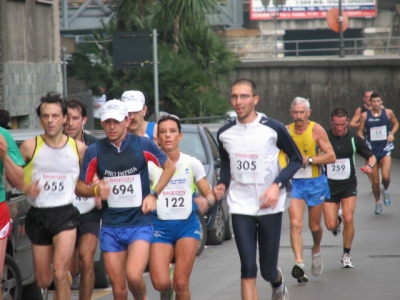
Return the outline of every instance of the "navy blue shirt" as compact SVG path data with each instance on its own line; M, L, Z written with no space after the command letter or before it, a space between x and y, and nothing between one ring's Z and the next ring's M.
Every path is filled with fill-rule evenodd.
M157 166L161 166L165 164L167 157L157 146L154 141L148 138L130 134L128 134L122 142L119 149L106 138L102 139L88 147L84 156L80 173L79 180L89 183L92 182L95 173L101 179L105 179L109 177L120 177L130 175L140 175L142 194L142 200L150 193L150 185L148 177L148 169L147 165L148 161L153 161ZM102 225L112 227L131 227L143 225L148 225L153 223L153 214L143 214L141 205L137 207L117 208L103 205L102 216Z

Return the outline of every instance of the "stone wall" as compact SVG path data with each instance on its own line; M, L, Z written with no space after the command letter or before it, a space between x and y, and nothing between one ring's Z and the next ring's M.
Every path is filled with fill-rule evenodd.
M2 45L0 52L2 69L0 65L0 106L10 111L11 116L16 120L15 125L21 128L29 127L34 128L39 126L35 111L41 97L50 91L63 92L62 82L63 78L61 73L58 5L58 1L54 1L50 4L45 4L34 1L0 1L0 34Z
M62 92L62 78L61 65L58 63L4 63L4 70L3 74L4 90L3 92L4 98L9 100L5 102L5 108L9 111L12 116L19 116L17 117L27 116L27 119L22 118L22 125L20 121L20 127L24 128L29 127L34 128L39 126L35 111L36 108L40 101L40 97L51 91Z
M289 114L290 104L293 99L298 96L310 99L312 112L311 119L319 123L325 128L330 128L330 114L335 107L345 107L352 116L356 108L362 105L363 92L370 89L380 93L385 106L393 110L400 120L400 58L386 57L363 57L359 58L347 57L345 58L311 58L274 60L243 63L237 68L236 78L250 78L256 82L261 99L256 109L286 124L292 121ZM396 142L400 137L400 131L396 135L394 156L400 159L400 143Z

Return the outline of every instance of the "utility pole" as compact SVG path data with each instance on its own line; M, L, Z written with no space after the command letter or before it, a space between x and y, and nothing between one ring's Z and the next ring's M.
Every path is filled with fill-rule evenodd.
M339 0L338 13L339 32L340 40L339 51L340 49L339 56L341 58L345 57L344 48L343 30L343 24L342 7L342 0Z

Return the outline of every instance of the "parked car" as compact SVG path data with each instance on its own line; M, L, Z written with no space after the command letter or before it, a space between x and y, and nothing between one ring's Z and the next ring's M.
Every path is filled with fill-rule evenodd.
M30 206L25 196L22 192L6 183L5 186L7 201L12 220L12 229L8 239L5 262L3 270L2 291L3 299L9 299L18 300L23 299L36 300L43 299L41 291L35 282L31 247L31 243L25 232L25 218ZM106 274L101 252L98 245L95 257L95 288L104 288L109 286L108 278ZM42 129L18 129L14 130L9 130L18 146L25 140L44 133Z

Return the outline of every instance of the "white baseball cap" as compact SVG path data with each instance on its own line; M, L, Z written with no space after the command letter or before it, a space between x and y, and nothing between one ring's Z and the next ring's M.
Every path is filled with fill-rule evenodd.
M124 103L123 103L119 100L116 99L108 101L103 105L101 113L101 121L104 121L108 119L114 119L118 121L119 122L123 121L127 116L128 118L128 111Z
M128 110L128 112L137 112L143 110L143 109L145 105L145 98L143 93L139 91L131 90L124 92L121 97L121 101L124 102Z

